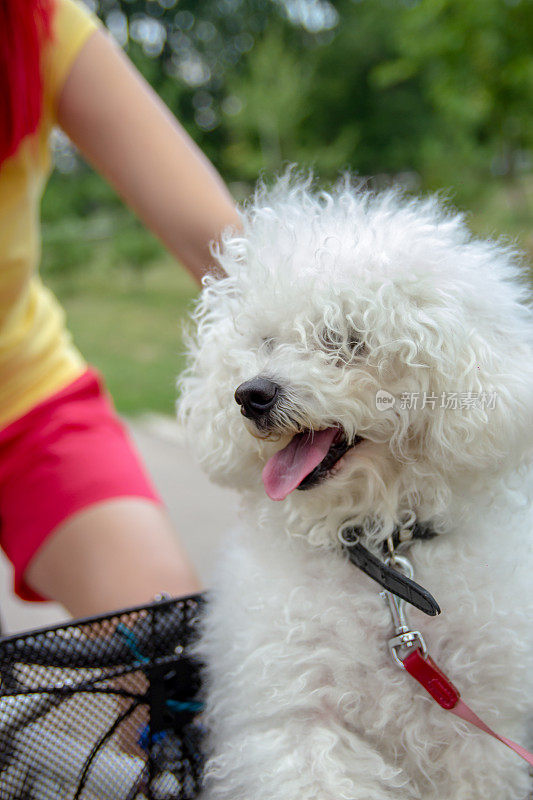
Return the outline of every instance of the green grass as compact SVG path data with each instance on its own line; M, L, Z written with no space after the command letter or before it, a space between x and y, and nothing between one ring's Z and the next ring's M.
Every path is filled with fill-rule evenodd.
M88 361L102 371L120 411L129 415L149 410L172 414L176 397L175 380L183 365L182 326L198 289L186 273L120 204L116 197L94 173L83 172L76 176L54 176L43 205L43 277L67 310L69 327L76 343ZM517 242L533 262L533 174L511 183L496 181L458 193L455 202L468 212L468 221L474 231L485 236L505 235Z
M67 313L69 327L77 345L88 360L103 373L117 406L122 413L130 414L149 409L172 415L176 396L175 380L183 365L183 348L181 340L181 326L196 288L175 263L169 260L160 262L152 268L140 287L129 275L118 275L116 270L86 272L73 290L72 283L54 279L49 284L61 298Z

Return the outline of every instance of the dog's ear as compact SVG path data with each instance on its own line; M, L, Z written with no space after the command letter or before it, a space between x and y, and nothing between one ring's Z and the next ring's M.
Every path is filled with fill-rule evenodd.
M440 367L433 372L432 393L438 397L436 408L427 407L424 422L425 452L429 452L435 460L457 469L459 475L463 471L500 475L515 469L533 456L533 349L528 342L524 330L518 332L516 327L498 335L491 331L490 338L472 330L459 349L447 360L445 356L439 361Z

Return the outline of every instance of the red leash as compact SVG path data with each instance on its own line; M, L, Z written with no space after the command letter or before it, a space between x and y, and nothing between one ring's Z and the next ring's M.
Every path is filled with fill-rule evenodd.
M500 741L533 766L533 754L520 745L498 734L487 725L461 700L459 691L429 656L425 642L420 632L412 629L409 625L404 610L406 600L430 616L440 613L439 605L425 588L414 582L414 571L411 563L406 557L395 553L396 544L393 534L387 540L389 552L384 564L360 543L360 534L357 528L341 526L338 532L339 541L347 552L351 562L383 587L382 597L388 602L396 635L389 640L389 649L394 662L401 668L406 669L426 690L440 706ZM402 533L408 533L407 540L417 535L410 529L398 531L398 542L403 542ZM418 538L429 538L427 532L419 534Z
M487 725L460 699L460 693L447 677L438 667L429 656L424 657L417 646L401 662L409 674L419 682L440 706L477 727L489 735L495 738L510 748L533 767L533 754L520 745L505 737L499 735Z
M459 691L429 656L425 642L420 632L410 628L404 610L405 601L388 590L382 594L388 602L396 634L389 642L389 648L394 662L400 667L406 669L409 674L419 682L440 706L500 741L515 752L533 767L533 754L520 745L505 737L499 735L487 725L461 700ZM389 559L396 569L400 568L411 580L413 576L413 567L409 560L392 552ZM401 651L406 655L400 655Z

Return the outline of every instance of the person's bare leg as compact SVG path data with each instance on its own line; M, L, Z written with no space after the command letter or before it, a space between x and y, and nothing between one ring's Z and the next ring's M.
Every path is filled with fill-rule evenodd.
M117 498L94 505L77 513L61 524L38 551L25 572L25 579L34 590L63 604L73 616L88 616L151 601L159 593L165 592L173 596L192 594L200 590L200 583L188 558L179 544L165 509L143 498Z

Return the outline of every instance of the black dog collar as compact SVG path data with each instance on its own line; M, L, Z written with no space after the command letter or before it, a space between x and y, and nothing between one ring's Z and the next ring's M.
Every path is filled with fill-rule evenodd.
M351 562L388 591L396 595L430 616L434 616L440 614L440 608L437 602L427 590L414 581L380 560L375 556L360 543L360 533L357 528L348 526L339 530L339 539ZM412 530L412 538L433 538L436 534L431 529L420 526L418 532L415 526ZM397 531L391 538L392 552L394 552L395 542L401 542L401 531Z

